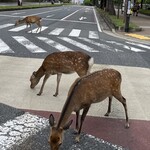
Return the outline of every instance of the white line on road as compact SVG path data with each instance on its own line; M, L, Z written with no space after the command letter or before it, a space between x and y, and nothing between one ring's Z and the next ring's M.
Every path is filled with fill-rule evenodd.
M150 46L144 45L145 44L141 44L130 42L126 42L126 43L137 46L148 49L150 50Z
M21 36L13 36L14 39L27 48L30 52L35 53L39 53L46 52L46 51L37 46L27 39L25 37Z
M16 32L26 29L28 27L25 25L21 25L23 26L16 27L12 29L11 29L8 31Z
M14 53L14 51L5 43L0 39L0 53Z
M52 40L45 37L36 37L40 40L41 40L51 46L59 50L60 51L72 51L72 50L65 46Z
M126 49L129 50L136 52L145 52L145 50L142 50L138 48L133 47L120 43L118 43L114 41L105 41L105 42L117 45L121 46Z
M92 48L86 45L71 39L67 37L59 37L59 39L63 40L75 46L85 50L85 51L92 52L100 52L96 50L95 50Z
M76 13L80 10L82 10L80 9L78 10L77 10L71 14L70 14L67 16L61 19L62 20L64 20L68 18Z
M20 144L30 136L35 134L41 130L47 127L48 125L48 120L44 118L36 116L37 115L32 115L28 113L26 113L22 115L17 117L12 120L8 121L1 126L0 127L0 150L4 150L9 149L15 144L15 145L19 145Z
M7 23L9 24L0 25L0 29L6 28L14 25L15 24L11 24Z
M95 11L95 8L93 8L94 14L96 21L99 33L100 32L102 32L102 30L101 30L99 22Z
M99 36L97 31L89 31L89 38L94 39L99 39Z
M57 28L55 29L48 34L50 35L58 35L65 29L63 28Z
M84 41L97 46L110 51L115 52L123 52L123 51L118 49L114 49L114 48L109 46L105 44L102 44L98 42L96 42L90 39L86 38L79 37L79 39L83 40Z
M32 33L39 33L40 32L40 28L38 31L39 32L36 32L38 28L34 28L36 29L32 30ZM47 29L49 27L42 26L41 31L41 32ZM27 32L30 33L31 33L31 29L30 31Z
M76 37L78 37L80 34L81 30L77 29L74 29L70 32L69 36Z

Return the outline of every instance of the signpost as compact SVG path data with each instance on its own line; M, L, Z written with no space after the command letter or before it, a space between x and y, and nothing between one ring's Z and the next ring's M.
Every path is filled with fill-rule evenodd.
M131 12L131 0L126 0L125 3L125 32L129 32L129 24Z

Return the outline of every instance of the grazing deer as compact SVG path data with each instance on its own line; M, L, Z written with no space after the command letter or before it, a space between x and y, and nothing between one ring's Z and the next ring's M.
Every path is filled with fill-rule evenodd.
M24 23L27 25L27 29L29 24L31 31L32 33L31 24L35 24L33 23L37 24L38 28L37 27L36 33L37 33L39 29L41 33L41 27L42 29L41 24L41 17L37 16L28 16L23 19L17 20L15 24L15 26L17 26Z
M76 112L76 123L77 135L76 139L79 143L79 138L82 126L82 125L90 107L92 103L95 103L100 102L109 97L109 103L107 113L104 115L108 117L111 111L111 104L113 95L118 101L122 102L125 112L126 118L126 122L125 127L129 129L128 115L127 110L126 99L122 96L121 91L121 75L117 70L111 69L102 69L104 70L94 72L90 74L80 78L76 79L76 80L72 85L68 93L68 96L66 101L64 105L57 125L55 125L55 120L53 115L51 114L49 117L49 122L51 126L50 133L49 141L51 149L52 150L58 150L63 140L62 138L63 136L63 131L69 128L72 122L72 120L67 123L67 121L73 111ZM83 108L83 112L81 116L79 129L78 127L79 111Z
M43 91L44 86L46 82L50 75L54 75L57 74L57 85L55 94L52 96L56 96L58 95L60 79L61 79L62 73L66 74L70 74L71 73L76 72L80 77L90 73L90 70L93 65L94 61L93 57L91 57L88 55L82 52L76 51L78 52L69 51L65 51L67 52L55 52L51 54L48 55L44 60L41 66L36 72L34 71L30 78L31 85L30 86L32 90L39 82L41 78L41 77L45 76L40 90L38 94L36 95L41 95Z

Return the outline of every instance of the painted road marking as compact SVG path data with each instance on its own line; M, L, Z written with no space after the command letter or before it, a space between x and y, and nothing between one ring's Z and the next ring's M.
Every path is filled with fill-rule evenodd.
M94 50L94 49L86 45L71 39L67 37L60 37L58 38L69 43L75 46L85 50L85 51L92 52L100 52L98 50Z
M81 30L77 29L74 29L70 32L69 36L76 37L78 37L80 34Z
M57 28L55 29L48 34L50 35L58 35L65 29L63 28Z
M150 40L150 37L142 36L144 35L132 34L124 34L126 35L140 39L145 40Z
M0 29L6 28L14 25L15 24L11 24L7 23L9 24L0 25Z
M104 49L106 49L113 52L124 52L121 50L119 50L115 48L114 50L114 48L109 46L105 44L102 44L98 42L96 42L90 39L86 38L79 37L79 39L80 39L91 44L95 45Z
M150 46L142 44L135 43L131 42L126 42L126 43L137 46L147 49L149 49L150 51Z
M72 51L72 50L65 46L59 43L45 37L36 37L40 40L41 40L47 44L59 50L60 51Z
M117 45L121 46L126 49L131 51L138 52L147 52L144 50L142 50L138 48L133 47L120 43L118 43L114 41L105 41L105 42Z
M16 27L12 29L11 29L8 31L16 32L26 29L28 27L25 25L17 27Z
M89 31L89 38L94 39L99 39L98 32L96 31Z
M0 150L4 150L9 149L15 144L15 145L19 145L20 144L29 137L29 136L34 135L41 130L47 127L48 125L48 120L45 118L39 117L35 115L32 115L28 113L26 113L22 115L17 117L12 120L10 120L0 126Z
M14 39L24 46L32 53L41 53L46 52L46 51L37 46L27 39L25 37L21 36L13 36Z
M32 30L32 33L40 33L40 29L39 28L38 32L36 32L38 28L34 28L36 29ZM42 26L41 31L41 32L47 29L49 27ZM31 31L31 30L27 32L30 33L31 33Z
M0 39L0 53L14 53L14 51L4 42Z

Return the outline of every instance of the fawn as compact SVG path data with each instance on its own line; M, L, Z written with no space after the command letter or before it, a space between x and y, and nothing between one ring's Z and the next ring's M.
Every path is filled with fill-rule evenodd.
M72 123L72 119L67 123L68 119L73 111L76 112L76 124L77 134L76 141L80 142L79 141L79 138L82 126L82 125L90 107L92 103L97 103L102 101L109 97L109 103L107 113L104 115L108 117L111 111L111 107L112 97L114 96L117 100L121 102L123 106L125 111L126 121L125 127L129 129L128 115L127 110L126 99L122 96L121 91L121 75L117 70L111 69L102 69L104 70L97 71L90 74L77 79L75 81L70 88L67 99L64 105L57 125L55 124L55 120L53 115L51 113L49 117L49 122L51 126L50 129L50 133L49 142L51 149L52 150L58 150L63 141L63 131L68 129ZM79 117L79 113L82 108L83 110L80 120L80 124L78 128Z
M37 33L39 29L41 33L41 27L42 29L41 22L41 17L37 16L28 16L23 19L18 20L16 21L15 26L17 26L24 23L27 25L27 28L29 24L31 31L32 34L31 24L35 24L33 23L37 24L38 28L37 27L36 33Z
M41 77L45 76L40 90L38 94L36 95L41 95L43 91L44 86L46 82L50 75L54 75L57 74L57 85L55 94L52 96L56 96L58 95L60 79L61 79L62 73L66 74L70 74L71 73L76 72L80 77L85 75L89 73L94 63L94 58L82 52L78 51L75 52L71 51L68 51L64 52L55 52L48 55L44 60L40 68L36 71L34 71L30 78L31 85L30 86L32 90L39 82L41 78Z

